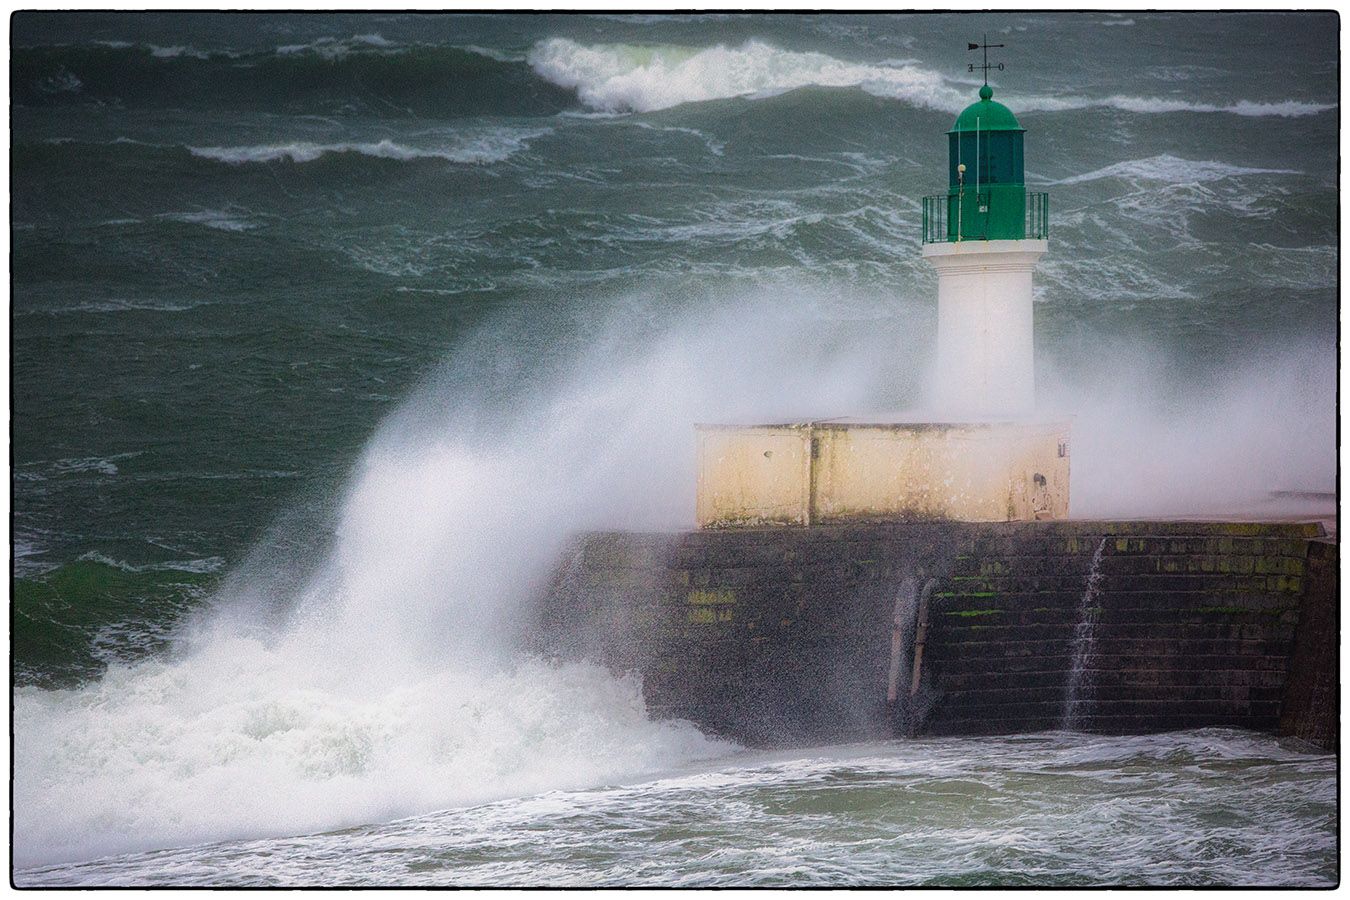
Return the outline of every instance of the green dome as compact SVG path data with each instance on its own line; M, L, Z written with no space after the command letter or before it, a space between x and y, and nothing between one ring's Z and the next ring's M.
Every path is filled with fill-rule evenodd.
M967 107L958 117L948 134L976 131L978 118L978 130L982 132L995 131L1026 131L1020 125L1012 111L1006 106L992 100L993 91L988 85L984 85L979 92L981 99Z

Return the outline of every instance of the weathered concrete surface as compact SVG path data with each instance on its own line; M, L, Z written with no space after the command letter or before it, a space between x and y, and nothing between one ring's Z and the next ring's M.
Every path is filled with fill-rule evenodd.
M1327 648L1315 643L1336 630L1314 623L1307 578L1314 579L1317 597L1335 597L1336 564L1326 565L1319 525L1230 523L1058 522L993 524L918 522L902 524L746 529L668 534L600 533L582 537L559 570L534 630L541 653L589 656L619 671L641 672L647 704L655 715L685 717L712 731L759 746L832 741L906 733L953 734L1008 733L1062 727L1072 681L1078 685L1078 728L1128 734L1218 725L1276 732L1284 713L1290 730L1313 739L1337 725L1335 703L1327 703ZM917 683L912 681L917 633L925 636ZM1295 638L1306 603L1312 636ZM1096 592L1083 599L1095 558Z
M1024 422L941 423L900 423L836 420L797 424L741 426L698 425L698 471L696 517L699 528L778 525L811 525L913 519L1002 522L1065 518L1069 508L1069 426L1064 423Z

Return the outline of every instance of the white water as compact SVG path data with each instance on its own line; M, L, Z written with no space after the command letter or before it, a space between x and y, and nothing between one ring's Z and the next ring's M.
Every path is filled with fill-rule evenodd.
M1085 707L1092 702L1094 687L1089 667L1095 651L1096 625L1099 613L1095 606L1099 600L1103 575L1101 565L1107 539L1103 536L1091 559L1086 585L1079 605L1079 620L1075 629L1072 661L1064 699L1061 728L1067 731L1080 731L1085 717Z
M538 43L529 54L529 63L539 75L563 87L575 89L583 103L606 111L653 111L685 103L752 95L769 95L807 86L862 86L921 105L942 109L960 108L964 92L946 83L940 74L914 66L876 66L845 62L821 53L784 51L754 39L738 47L691 48L670 46L644 47L612 44L587 47L567 39L555 38Z
M668 334L650 350L619 358L626 334L603 335L551 385L501 411L488 398L463 393L513 361L508 338L489 333L393 416L373 439L347 486L332 536L308 579L286 601L286 623L271 625L264 599L277 573L252 564L230 578L212 614L193 624L168 658L111 667L102 680L74 690L19 689L15 695L15 860L20 867L222 839L306 833L549 790L608 784L734 750L681 723L648 720L638 684L587 665L556 665L521 656L516 637L563 543L576 529L604 524L683 527L692 515L692 424L703 412L714 417L777 408L784 414L857 405L881 377L860 362L811 348L815 335L779 322L781 342L767 342L739 357L715 351L774 329L774 323L740 313L692 333ZM795 355L799 368L785 376L780 365L784 352Z
M736 47L640 46L620 44L585 45L565 38L551 38L534 45L527 58L535 73L565 88L574 89L584 104L608 112L650 112L683 104L736 97L766 97L807 86L857 87L876 95L902 100L915 106L956 113L970 103L970 85L907 61L870 64L845 61L822 53L783 50L756 39ZM1265 102L1241 100L1221 105L1171 98L1113 95L1108 97L1000 95L999 99L1022 111L1064 111L1102 107L1138 113L1223 113L1259 117L1295 117L1318 114L1335 106L1291 100Z
M328 154L351 153L372 157L401 161L424 159L440 159L455 163L485 164L505 161L528 146L529 141L550 132L548 128L530 129L494 129L482 132L446 136L443 143L432 146L412 146L387 139L377 141L322 144L302 141L274 144L238 146L188 147L193 155L232 164L262 163L286 160L296 163L312 162Z
M712 887L967 884L1328 886L1336 877L1336 757L1305 755L1260 734L1205 730L1148 736L1108 737L1057 732L1009 737L928 739L742 755L735 760L697 764L652 781L489 804L337 833L213 845L16 873L22 886L315 885Z
M1245 167L1214 161L1201 161L1182 159L1166 153L1150 157L1119 162L1100 169L1050 182L1053 185L1071 184L1109 178L1119 178L1137 186L1159 182L1167 184L1193 184L1251 175L1282 174L1302 174L1295 170Z

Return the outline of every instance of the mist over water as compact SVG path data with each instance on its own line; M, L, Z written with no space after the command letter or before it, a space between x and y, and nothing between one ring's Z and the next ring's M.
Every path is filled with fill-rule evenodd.
M157 848L328 831L509 798L643 780L741 752L682 723L650 720L637 682L591 666L532 659L520 649L533 602L571 534L591 528L684 529L693 523L694 422L794 420L926 410L936 281L918 258L918 197L942 189L945 127L973 89L949 58L963 25L944 18L667 21L391 18L376 33L343 17L274 17L261 31L211 19L188 41L169 18L139 17L134 28L89 16L90 44L57 47L55 18L20 20L15 68L15 513L22 558L16 573L15 856L19 868ZM1051 250L1038 270L1038 399L1044 414L1073 417L1072 515L1087 518L1269 513L1269 492L1334 489L1335 101L1312 77L1336 59L1333 45L1313 35L1299 48L1313 74L1291 75L1276 56L1189 70L1145 40L1122 43L1141 84L1082 55L1000 91L1028 126L1028 166L1053 195ZM1040 18L1047 34L1094 35L1085 17ZM1240 40L1265 39L1258 20L1222 19ZM1144 26L1164 35L1186 30L1162 18Z

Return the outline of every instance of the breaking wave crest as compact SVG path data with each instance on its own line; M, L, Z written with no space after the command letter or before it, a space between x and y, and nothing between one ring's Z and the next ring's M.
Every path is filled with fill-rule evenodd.
M764 97L807 86L857 87L869 93L901 100L914 106L955 113L970 103L971 87L908 61L869 64L844 61L819 52L799 52L780 49L755 39L735 48L722 45L707 48L605 44L587 46L565 38L553 38L537 43L528 56L529 64L540 76L557 85L576 91L582 103L605 112L650 112L689 103L737 97ZM1305 116L1336 108L1332 105L1298 101L1258 102L1242 100L1224 106L1180 99L1119 96L1099 98L1009 95L1008 102L1020 110L1053 112L1103 107L1138 113L1205 112L1257 116Z
M527 59L539 76L576 92L584 104L605 111L654 111L686 103L745 96L766 96L808 86L845 87L859 86L871 92L904 99L918 106L944 110L959 109L967 93L948 84L938 73L910 65L869 65L845 62L822 53L785 51L754 39L734 49L722 45L703 49L671 46L652 47L612 44L587 47L565 38L551 38L536 45Z

